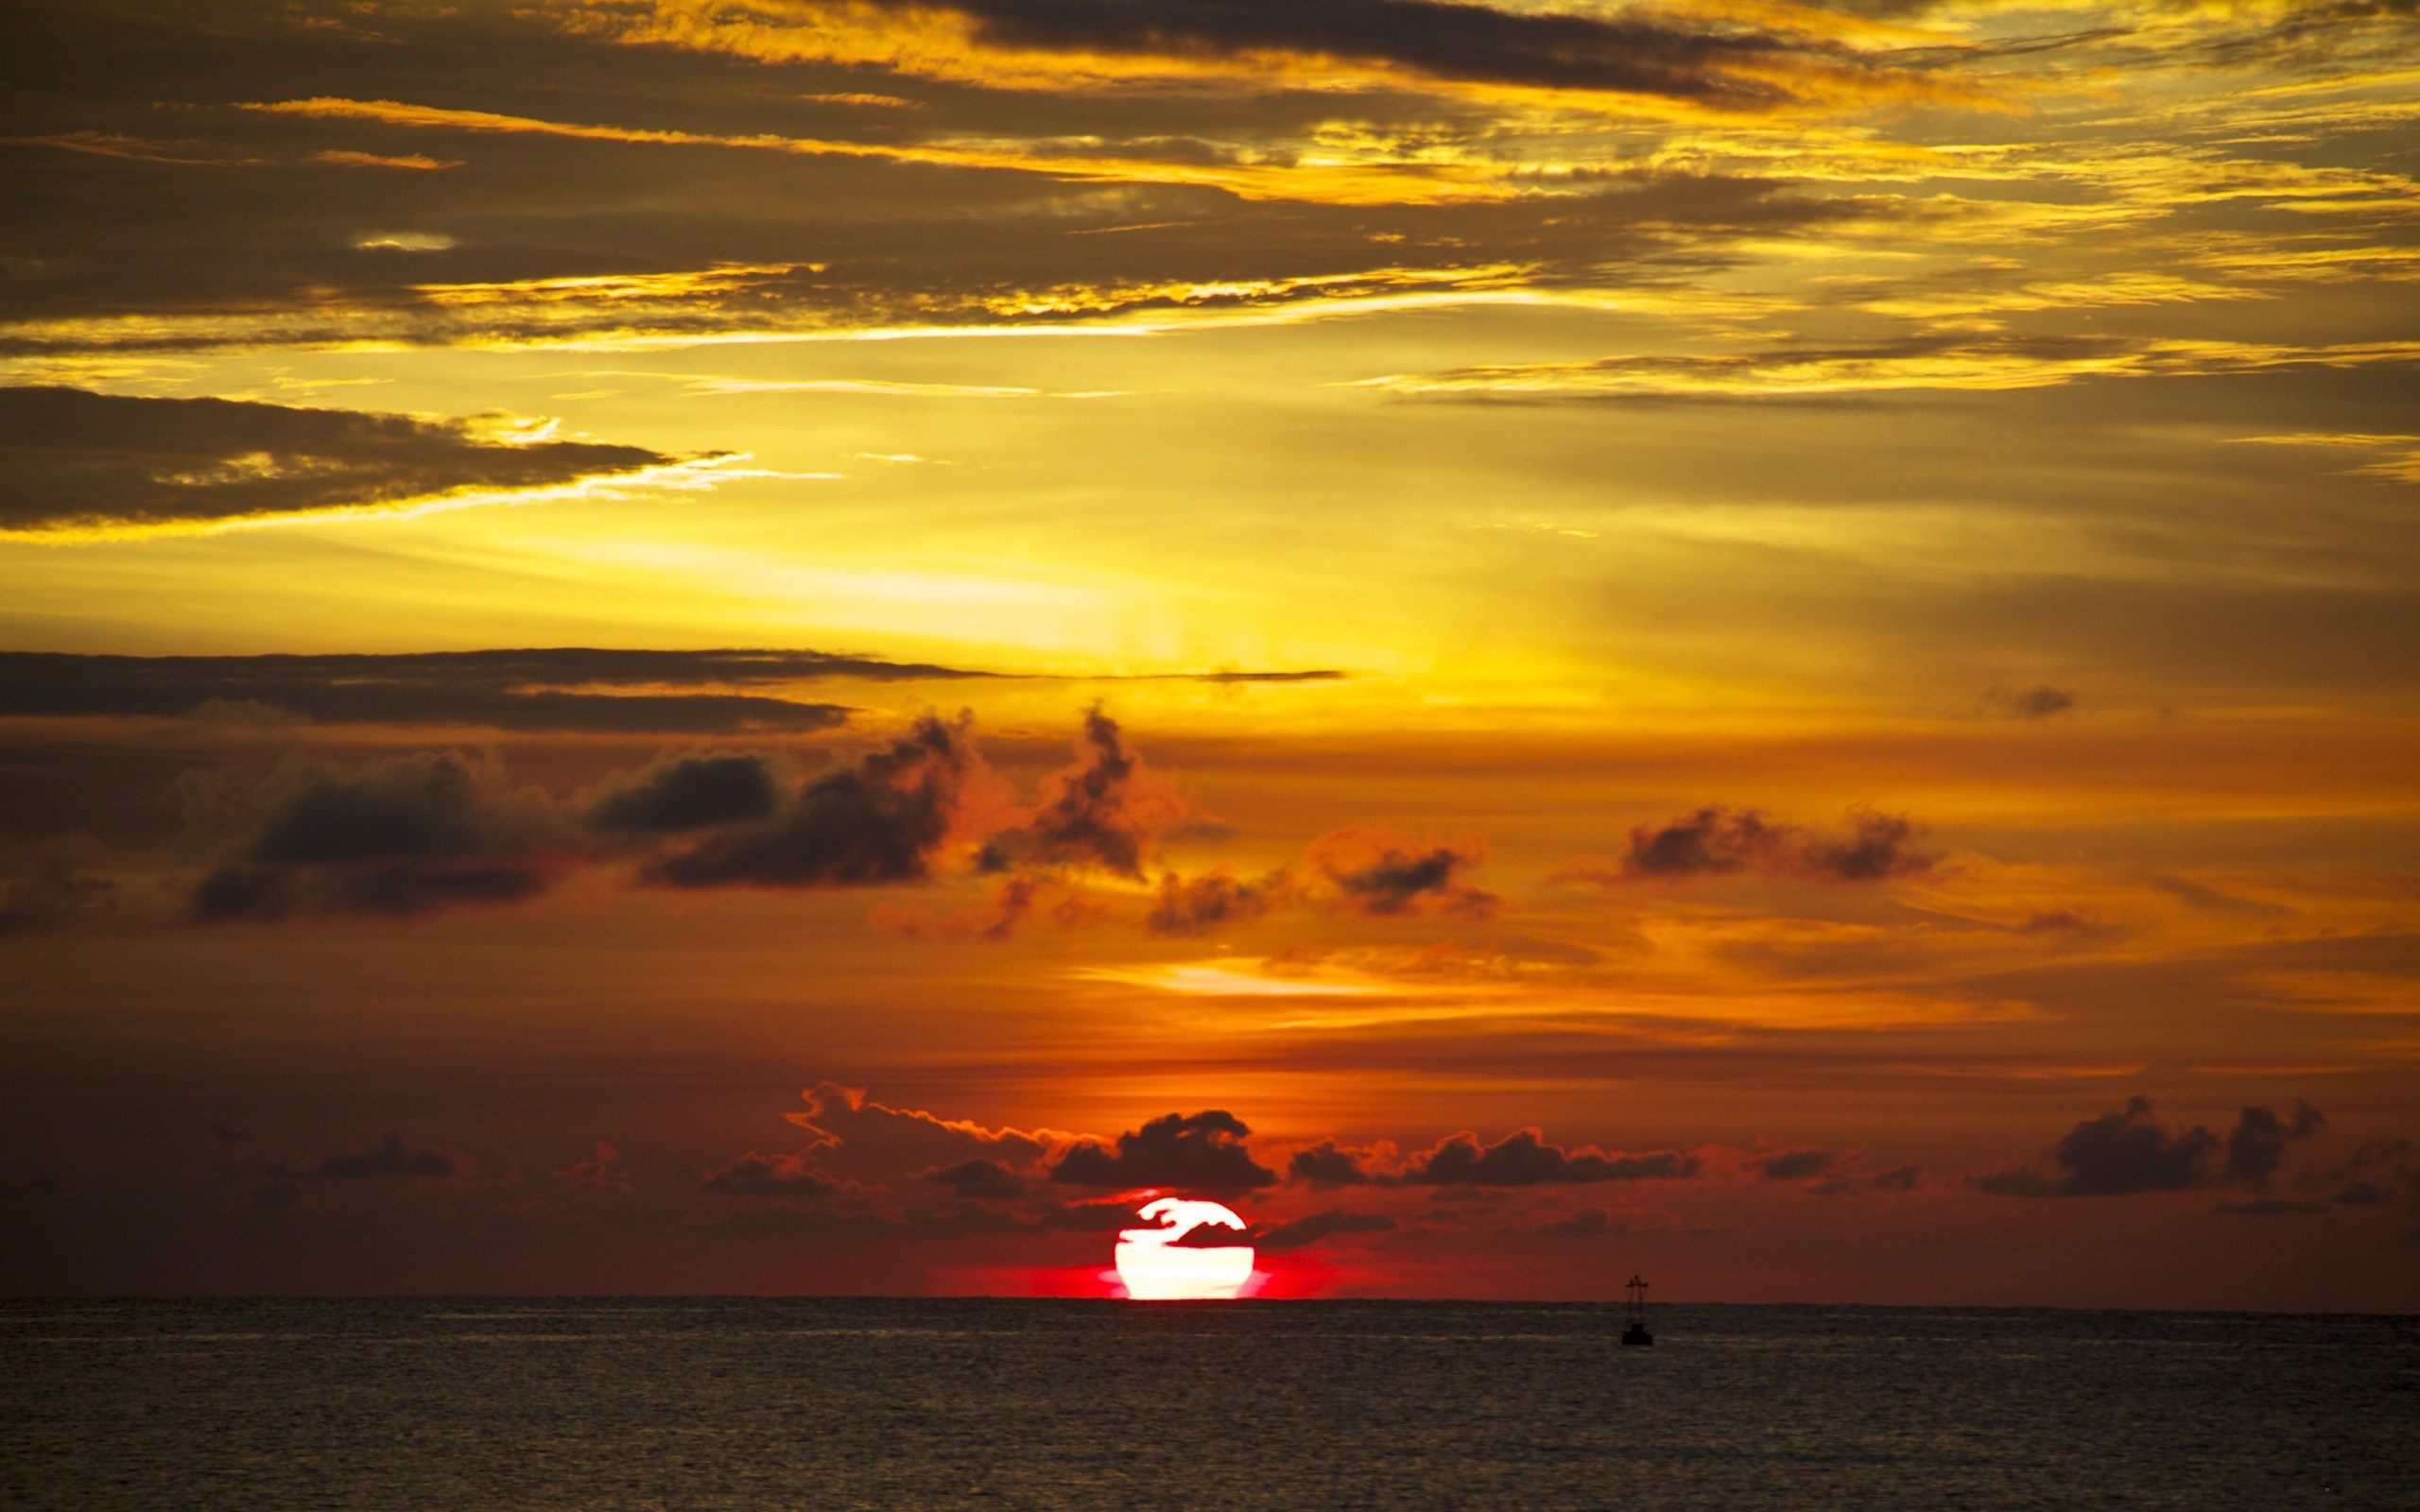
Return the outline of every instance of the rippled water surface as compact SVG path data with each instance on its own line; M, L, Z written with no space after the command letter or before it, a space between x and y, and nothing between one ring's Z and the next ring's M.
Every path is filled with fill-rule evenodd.
M1659 1308L1654 1349L1620 1349L1617 1308L1357 1301L1164 1304L985 1300L514 1300L0 1302L0 1505L29 1508L425 1509L1096 1508L2420 1508L2420 1322L2408 1318L1709 1306Z

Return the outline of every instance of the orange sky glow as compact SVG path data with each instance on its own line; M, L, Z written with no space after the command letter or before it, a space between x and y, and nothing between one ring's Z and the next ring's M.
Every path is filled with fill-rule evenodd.
M2420 24L2399 9L2304 0L1912 1L615 0L104 0L9 8L0 409L0 1288L22 1292L1017 1294L1333 1296L1610 1298L1644 1272L1664 1299L2384 1310L2420 1308Z

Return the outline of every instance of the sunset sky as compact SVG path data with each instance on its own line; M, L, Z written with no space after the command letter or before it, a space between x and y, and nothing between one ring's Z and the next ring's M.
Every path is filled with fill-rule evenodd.
M1252 1223L1269 1295L1609 1298L1638 1270L1672 1299L2420 1310L2420 21L2405 0L85 0L1 9L0 506L0 1291L1104 1294L1111 1245L1147 1190L1222 1201Z

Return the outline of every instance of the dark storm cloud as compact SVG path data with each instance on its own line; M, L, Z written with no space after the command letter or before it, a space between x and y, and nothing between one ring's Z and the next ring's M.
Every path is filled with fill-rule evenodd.
M1070 866L1095 868L1139 879L1147 850L1180 812L1174 799L1156 791L1116 722L1097 707L1087 712L1077 744L1077 763L1052 776L1043 800L1028 822L989 837L977 863L984 871Z
M524 732L675 733L799 732L845 723L849 711L838 705L730 692L618 693L591 690L635 684L707 688L839 678L880 679L980 676L936 667L787 650L623 651L574 647L399 654L150 657L0 652L0 715L176 717L237 708L288 714L321 723L483 727Z
M643 882L682 889L737 885L775 888L870 885L924 881L956 820L966 783L980 768L980 759L967 738L965 724L926 717L908 734L846 766L813 779L776 815L761 824L712 833L687 850L652 859L640 870Z
M559 816L541 795L506 792L496 771L450 751L399 757L353 770L291 761L268 778L234 858L209 873L190 894L190 912L198 921L273 920L301 915L413 918L454 905L515 902L542 893L579 852Z
M1463 1131L1444 1140L1428 1152L1412 1156L1399 1180L1410 1185L1503 1187L1649 1179L1681 1179L1696 1176L1701 1166L1697 1157L1674 1150L1629 1153L1601 1151L1585 1146L1568 1149L1545 1143L1538 1128L1517 1130L1492 1145L1483 1145L1475 1134Z
M2159 1122L2148 1098L2135 1096L2122 1109L2082 1122L2043 1156L2048 1168L2005 1168L1969 1177L1969 1184L1983 1192L2014 1196L2095 1196L2182 1192L2223 1184L2263 1189L2274 1172L2288 1143L2324 1128L2326 1121L2317 1109L2298 1100L2290 1125L2264 1107L2243 1107L2234 1130L2224 1141L2200 1125L2172 1128Z
M758 752L708 752L667 758L609 788L590 806L585 818L590 828L605 833L648 835L672 834L769 817L780 802L785 775L777 760Z
M1847 836L1827 836L1773 819L1754 809L1734 811L1716 804L1659 825L1634 826L1617 875L1621 879L1678 879L1749 871L1768 875L1836 882L1864 882L1928 871L1936 859L1910 849L1924 830L1908 817L1867 811L1853 812ZM1603 882L1616 878L1584 864L1560 874L1571 880Z
M727 1167L710 1173L699 1182L703 1190L733 1195L808 1197L829 1195L841 1190L838 1185L811 1170L803 1155L763 1155L750 1152Z
M1070 1146L1048 1172L1053 1183L1101 1188L1168 1188L1211 1192L1243 1192L1274 1185L1278 1175L1256 1162L1242 1143L1251 1129L1230 1113L1213 1108L1192 1115L1171 1113L1118 1136L1113 1148L1089 1142Z
M1258 1249L1280 1251L1303 1247L1340 1234L1386 1232L1398 1228L1397 1219L1385 1214L1327 1211L1315 1212L1273 1228L1252 1241Z
M187 525L387 506L471 490L520 490L633 472L676 459L644 448L571 440L513 444L484 438L473 421L216 399L165 399L97 394L72 387L0 387L0 532L74 531L112 527Z

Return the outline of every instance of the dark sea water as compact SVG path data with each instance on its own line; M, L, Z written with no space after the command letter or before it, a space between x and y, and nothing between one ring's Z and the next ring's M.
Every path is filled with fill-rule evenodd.
M1402 1508L2174 1509L2420 1508L2420 1321L2411 1318L1737 1306L1660 1307L1652 1349L1619 1348L1619 1309L1582 1306L1357 1302L1134 1303L991 1300L234 1300L0 1303L0 1503L11 1508L447 1509Z

